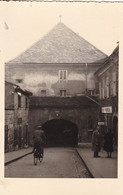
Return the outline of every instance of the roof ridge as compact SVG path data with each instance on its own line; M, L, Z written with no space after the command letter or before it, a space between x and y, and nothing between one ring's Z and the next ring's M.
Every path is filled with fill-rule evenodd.
M80 36L79 33L77 33L65 25L64 23L60 22L56 25L56 26L61 23L68 29L72 32L77 36L82 39L90 45L92 46L96 49L98 49L98 51L99 51L105 55L108 56L108 55L103 52L91 43L84 38L82 37L84 36Z

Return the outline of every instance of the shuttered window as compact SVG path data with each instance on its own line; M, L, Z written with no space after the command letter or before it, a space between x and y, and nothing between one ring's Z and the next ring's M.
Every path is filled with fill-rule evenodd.
M60 96L65 97L66 95L66 90L60 90Z
M67 70L59 70L59 81L66 81L67 79Z

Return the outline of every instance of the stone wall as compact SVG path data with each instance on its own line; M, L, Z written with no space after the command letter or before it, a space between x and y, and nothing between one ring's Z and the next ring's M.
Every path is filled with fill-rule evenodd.
M26 100L25 98L27 97L29 102L29 97L22 94L21 95L21 107L18 107L18 94L12 89L14 89L14 85L10 84L9 86L8 82L5 88L6 88L6 98L7 96L5 103L5 124L5 150L6 152L16 150L25 146L25 144L28 144L28 113L29 107L26 107ZM14 93L11 93L12 92Z
M33 133L37 126L43 125L47 122L51 120L58 119L66 120L71 122L75 124L77 126L78 130L78 138L80 142L86 142L91 141L91 135L94 128L95 130L96 125L97 125L99 113L99 109L98 106L91 106L85 107L79 106L75 107L75 102L72 102L73 106L68 107L66 104L64 107L58 107L54 105L53 107L49 107L48 105L44 107L42 106L43 107L36 106L30 107L29 114L29 124L30 134L29 136L30 144L32 144L32 141ZM88 120L90 116L92 120L92 125L91 130L89 126L89 122ZM50 104L53 98L51 98L51 100L49 96ZM61 98L60 101L62 101L63 100ZM64 99L63 99L64 102L66 100ZM72 99L68 100L71 101L71 100Z
M14 92L15 90L14 85L10 84L6 82L5 87L5 108L8 109L14 109Z
M8 136L8 140L6 140L8 142L4 144L6 144L6 151L9 151L7 150L12 151L13 150L14 136L14 110L5 110L5 134L9 134L5 136ZM6 139L6 137L4 138Z

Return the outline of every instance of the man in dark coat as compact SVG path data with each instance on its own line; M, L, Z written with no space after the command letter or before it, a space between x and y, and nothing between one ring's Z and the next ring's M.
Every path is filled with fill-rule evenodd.
M97 126L97 128L94 132L93 130L92 139L92 149L94 152L94 157L98 158L99 157L98 153L99 154L101 147L101 137L100 130L100 126Z

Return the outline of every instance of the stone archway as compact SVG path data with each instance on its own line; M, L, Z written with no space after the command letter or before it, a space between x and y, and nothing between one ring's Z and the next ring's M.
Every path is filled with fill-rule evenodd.
M52 119L54 120L50 120L43 124L42 128L45 132L47 139L47 145L50 146L56 146L73 147L77 146L78 142L78 130L77 125L67 120L61 119Z
M114 116L113 121L113 131L115 144L117 147L118 143L118 120L117 116Z

